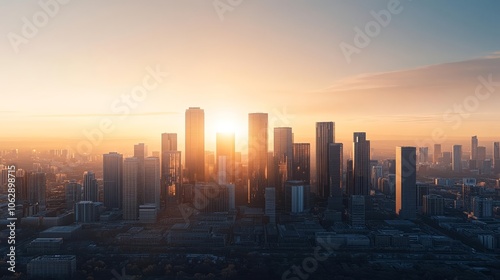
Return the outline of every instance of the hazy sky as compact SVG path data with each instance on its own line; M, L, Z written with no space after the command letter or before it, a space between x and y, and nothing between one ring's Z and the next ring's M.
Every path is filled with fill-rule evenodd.
M215 131L232 125L240 142L246 140L248 112L269 112L272 125L292 126L296 142L313 142L315 121L335 121L338 141L351 141L352 131L366 131L371 140L398 139L409 141L428 138L435 129L441 129L448 139L478 135L482 139L500 139L500 34L500 1L417 1L401 0L397 10L372 38L347 60L340 47L342 43L355 46L355 28L365 29L374 19L372 14L387 9L389 1L280 1L244 0L222 14L218 13L212 1L128 1L66 0L55 9L54 1L45 0L53 14L44 19L44 10L37 1L12 1L0 0L0 92L3 98L0 104L0 145L14 139L85 139L83 131L97 129L101 120L109 118L113 123L114 131L105 135L104 140L139 139L157 146L162 132L178 132L180 144L184 141L184 112L187 107L198 106L205 109L207 149L214 149ZM148 75L147 66L168 72L169 76L142 101L124 118L113 107ZM487 80L490 74L494 85L480 87L481 101L474 94L480 84L479 75ZM456 105L465 105L465 111L457 115ZM219 0L226 5L239 1ZM35 25L36 31L25 26Z

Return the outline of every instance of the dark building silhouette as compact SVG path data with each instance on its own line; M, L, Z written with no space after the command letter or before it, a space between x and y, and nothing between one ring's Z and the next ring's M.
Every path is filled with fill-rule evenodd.
M329 191L330 191L328 171L328 148L330 143L335 143L335 122L317 122L316 125L316 182L317 193L320 197L324 198L328 198L330 194Z
M264 206L264 191L268 184L267 179L269 174L273 174L268 168L268 113L250 113L248 120L249 131L248 134L248 182L249 187L248 192L248 201L255 206ZM274 180L269 183L273 184Z

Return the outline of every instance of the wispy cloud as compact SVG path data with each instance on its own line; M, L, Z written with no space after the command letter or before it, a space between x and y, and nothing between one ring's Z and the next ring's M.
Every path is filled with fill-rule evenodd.
M315 105L313 113L331 112L337 114L368 116L392 114L396 116L406 115L417 116L442 116L443 112L455 104L462 103L464 98L474 93L478 83L478 76L487 77L491 74L494 81L500 81L500 52L496 52L491 55L471 60L434 65L398 71L366 74L348 78L338 81L328 88L313 93L318 101ZM499 113L495 102L500 101L500 95L497 99L482 103L480 113ZM421 117L413 117L411 121L421 119Z

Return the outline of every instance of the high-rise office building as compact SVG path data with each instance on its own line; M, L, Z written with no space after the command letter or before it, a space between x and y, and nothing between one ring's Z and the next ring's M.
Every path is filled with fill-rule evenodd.
M85 171L83 174L83 200L86 201L98 202L98 186L97 181L95 177L95 173L91 171Z
M216 166L218 177L218 183L221 184L235 183L235 133L216 133Z
M23 202L28 201L28 172L22 169L18 169L16 172L16 179L15 183L16 195L16 201L18 201Z
M421 164L427 164L429 162L428 157L428 147L419 147L418 149L419 153L418 160L419 158L418 163Z
M75 221L78 223L90 223L95 222L98 220L99 216L99 206L103 204L90 201L80 201L76 203L75 208Z
M123 156L115 152L111 152L111 153L103 155L103 174L104 196L104 206L111 209L115 208L122 209L122 193L123 187L122 183L123 169Z
M275 177L275 181L274 186L276 190L277 204L281 206L283 202L284 198L284 186L286 181L290 180L293 176L292 172L293 160L293 138L292 129L289 127L278 127L274 129L274 159Z
M353 138L353 168L354 190L354 195L369 195L370 191L370 180L371 176L370 167L370 141L366 140L366 132L355 132Z
M460 145L455 145L453 146L452 161L452 170L456 173L461 173L462 171L462 146ZM474 156L476 156L475 153Z
M274 130L274 157L276 162L281 163L285 163L288 177L290 178L292 177L293 161L293 137L292 128L288 127L275 127Z
M418 212L421 213L423 209L423 198L424 196L429 194L429 184L423 183L418 182L416 185L416 204Z
M328 205L332 209L339 210L343 208L342 204L343 182L343 143L330 143L328 147L328 173L329 179L328 183L329 187L327 195L332 198L329 202L333 203L335 205Z
M159 158L155 157L148 157L144 160L145 178L145 199L144 204L154 204L159 210L160 206L160 163Z
M177 150L177 133L163 133L161 139L161 180L160 199L163 206L166 206L167 200L175 194L178 200L180 199L182 178L181 171L182 170L181 163L181 152Z
M493 153L493 164L494 166L493 173L498 176L499 173L500 175L500 142L494 142Z
M365 196L361 195L353 195L349 197L349 203L348 212L349 222L352 227L356 229L361 229L365 228L366 224L365 223Z
M249 131L248 135L248 184L249 188L248 192L249 202L254 206L264 206L264 191L268 184L267 179L270 174L274 174L268 168L268 113L250 113L248 120Z
M29 203L34 204L38 204L40 211L45 210L46 204L46 174L42 172L30 172L28 175L28 182L27 186L28 190L28 199Z
M77 202L81 201L82 195L82 185L77 183L76 180L72 180L66 184L65 189L65 194L66 208L73 211Z
M147 156L147 148L145 144L144 143L140 143L136 145L134 145L134 156L138 161L137 185L137 198L139 205L144 204L145 198L145 188L144 161Z
M139 160L134 157L130 158L126 158L123 163L123 220L138 220L138 209L139 205L138 200L138 182Z
M416 175L416 147L396 147L396 207L395 211L401 219L415 219L417 211Z
M482 146L478 146L476 149L476 165L479 170L483 171L483 168L484 162L486 159L486 147Z
M441 144L434 144L433 159L434 164L437 164L442 156L442 149Z
M472 136L471 141L471 160L477 160L477 156L478 140L477 136Z
M317 122L316 125L316 192L319 196L323 198L327 198L330 194L329 177L328 173L329 169L328 164L328 151L330 143L335 143L335 122Z
M353 161L352 159L348 159L346 163L346 191L345 191L348 196L354 195L354 178L353 165Z
M185 176L190 182L205 181L205 137L204 110L197 107L191 107L186 110L185 117L185 168L186 172Z
M292 179L298 181L303 181L307 184L310 184L310 143L293 143L293 150Z
M371 185L376 189L382 191L382 187L378 185L380 178L383 178L383 166L379 165L375 165L377 166L372 166L371 171Z
M175 133L162 133L161 136L161 153L168 151L177 151L177 134Z

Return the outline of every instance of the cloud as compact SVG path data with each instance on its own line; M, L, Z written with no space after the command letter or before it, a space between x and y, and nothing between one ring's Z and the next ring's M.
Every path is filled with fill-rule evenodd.
M316 101L313 113L321 113L328 112L336 114L358 115L362 116L391 115L396 121L401 116L434 116L438 119L447 110L457 104L461 104L467 96L473 95L479 83L478 76L487 77L492 74L493 80L500 82L500 52L496 52L491 55L485 57L464 61L434 65L399 71L365 74L348 78L338 81L328 88L315 92ZM479 111L474 113L497 113L497 108L494 104L500 103L500 94L492 94L489 100L481 101ZM411 118L412 120L424 117Z

